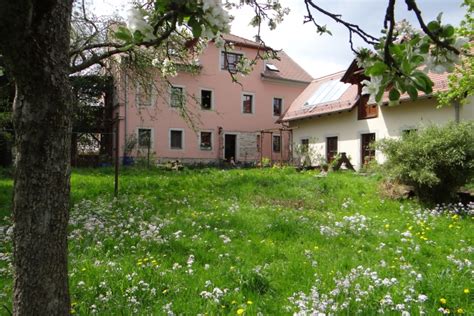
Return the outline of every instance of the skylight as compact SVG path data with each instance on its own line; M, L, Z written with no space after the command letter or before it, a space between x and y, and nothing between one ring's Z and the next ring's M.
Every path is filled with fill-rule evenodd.
M271 71L279 72L279 70L274 64L268 63L267 62L266 67L267 69Z
M309 99L305 102L304 107L314 107L320 104L331 102L336 100L340 98L346 91L351 85L343 83L338 80L332 80L321 84L318 88Z

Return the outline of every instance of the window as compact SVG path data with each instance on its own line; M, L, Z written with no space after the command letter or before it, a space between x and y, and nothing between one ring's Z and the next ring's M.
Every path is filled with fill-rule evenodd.
M281 116L282 112L282 99L280 98L273 98L273 116Z
M362 165L366 164L375 158L375 150L373 146L373 144L375 141L375 133L369 133L365 134L361 134L361 159Z
M173 107L178 108L183 106L185 98L184 97L184 88L182 87L171 86L171 91L170 106Z
M328 163L331 163L334 159L336 156L338 152L338 137L327 137L326 140L326 158Z
M212 91L210 90L201 90L201 108L205 110L211 110L212 108Z
M378 115L378 105L376 104L369 105L368 103L369 97L368 95L361 95L358 102L358 118L359 120L372 118L376 118Z
M253 95L249 94L245 94L243 95L242 106L242 113L251 114L253 113Z
M232 72L237 72L237 65L240 60L242 56L242 54L232 53L223 51L222 53L221 51L221 69L224 70L228 70Z
M152 100L153 86L151 83L145 84L147 85L138 84L136 90L136 102L139 107L147 106L151 106L152 104Z
M305 138L306 139L301 139L301 149L302 153L308 153L309 149L309 139Z
M200 149L203 150L212 150L212 132L201 132L200 135Z
M173 149L183 149L183 131L181 130L171 130L170 133L170 148Z
M273 135L273 140L272 144L273 152L280 152L281 150L281 136L279 135Z
M278 67L273 64L269 63L267 63L266 66L267 69L271 71L278 72L279 72L279 71Z
M151 146L152 138L152 130L150 129L141 128L139 129L138 130L138 145L141 147L149 147Z

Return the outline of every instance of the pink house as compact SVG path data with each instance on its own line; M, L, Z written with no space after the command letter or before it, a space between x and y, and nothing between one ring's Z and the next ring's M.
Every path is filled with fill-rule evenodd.
M237 162L254 163L265 157L273 161L286 160L290 158L289 145L291 135L281 129L281 125L276 122L296 98L308 85L312 80L311 76L283 52L278 53L280 60L259 61L251 73L246 76L237 75L240 83L233 83L228 69L233 67L242 54L248 58L254 58L261 47L259 43L228 34L225 39L234 44L234 50L225 52L211 42L199 58L200 70L197 74L186 72L180 72L160 89L153 93L145 93L138 83L120 78L119 85L128 89L118 89L116 113L120 117L119 136L120 156L145 157L150 153L156 162L164 162L178 159L185 163L207 163L233 159ZM138 143L132 151L127 152L126 145L131 144L134 138Z

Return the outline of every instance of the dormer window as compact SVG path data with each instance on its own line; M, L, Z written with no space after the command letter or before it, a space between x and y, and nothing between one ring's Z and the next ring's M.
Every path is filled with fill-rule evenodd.
M278 72L279 72L279 71L278 67L273 64L269 63L266 64L266 69L271 71Z

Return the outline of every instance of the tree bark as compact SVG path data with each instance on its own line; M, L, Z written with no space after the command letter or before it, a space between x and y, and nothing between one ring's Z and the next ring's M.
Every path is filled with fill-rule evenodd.
M13 217L14 225L14 286L13 309L14 315L68 315L70 310L70 301L68 289L67 254L67 231L69 200L71 117L72 95L68 78L69 62L68 56L72 0L0 0L0 53L4 56L8 70L13 76L16 87L16 94L14 104L14 121L17 151L14 190Z

